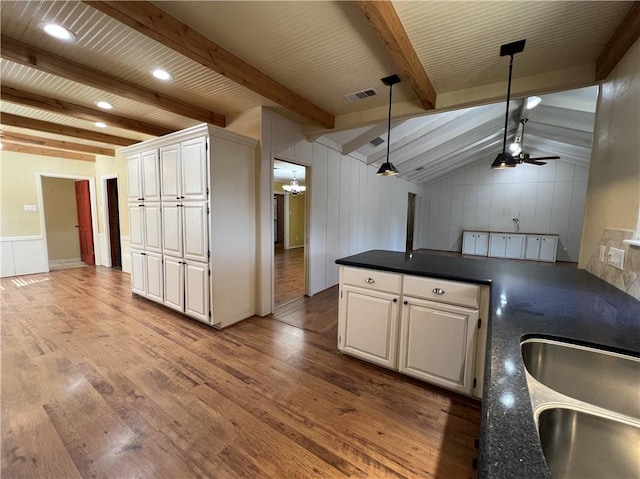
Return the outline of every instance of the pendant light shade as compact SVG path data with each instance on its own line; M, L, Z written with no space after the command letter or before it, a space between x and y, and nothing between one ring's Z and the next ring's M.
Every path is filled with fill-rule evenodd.
M398 170L395 167L390 161L389 157L390 153L390 141L391 119L392 97L392 91L393 85L398 83L402 80L395 74L381 79L382 82L389 87L389 98L388 121L387 148L386 161L381 166L377 172L377 175L382 176L394 176L399 174Z

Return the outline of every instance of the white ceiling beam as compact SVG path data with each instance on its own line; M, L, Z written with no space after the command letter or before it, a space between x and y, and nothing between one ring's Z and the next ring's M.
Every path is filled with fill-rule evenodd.
M374 139L388 132L388 126L386 122L374 126L357 137L342 145L342 155L348 155L369 143ZM392 130L401 124L407 120L399 120L401 121L392 122Z

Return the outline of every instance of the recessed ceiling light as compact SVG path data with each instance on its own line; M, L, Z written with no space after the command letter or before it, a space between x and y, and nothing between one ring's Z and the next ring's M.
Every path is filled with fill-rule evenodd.
M113 109L113 106L109 103L105 101L99 101L95 104L100 108L105 109Z
M156 69L152 71L153 76L159 80L168 81L173 79L173 76L168 72L164 70L160 69Z
M93 124L97 127L102 128L106 128L107 126L107 124L103 122L96 122Z
M49 22L40 22L39 26L44 32L53 37L65 41L72 42L76 40L76 35L70 31L63 27L57 24Z
M541 98L537 96L531 96L527 98L526 103L526 108L528 109L532 109L536 107L541 101Z

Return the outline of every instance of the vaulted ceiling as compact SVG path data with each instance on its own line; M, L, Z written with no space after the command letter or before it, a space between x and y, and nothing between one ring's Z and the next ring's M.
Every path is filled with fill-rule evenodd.
M586 111L571 94L564 100L543 94L591 85L605 77L640 34L640 4L636 2L500 2L322 1L278 2L266 1L144 2L0 1L1 32L1 125L3 148L45 154L109 155L118 147L207 121L222 126L231 124L246 111L265 106L303 124L308 138L322 140L375 165L386 146L373 147L367 142L376 137L386 138L387 90L379 79L397 72L403 81L394 88L392 158L406 179L425 185L452 167L494 155L500 139L508 63L499 54L499 45L526 37L526 50L515 59L511 131L514 135L522 110L519 100L531 94L543 95L543 103L530 113L524 145L534 153L558 153L570 161L583 162L588 123L592 125L593 111ZM75 33L75 42L63 42L49 37L38 27L41 22L56 22ZM379 94L349 103L343 95L374 88ZM174 80L162 83L151 76L149 71L160 67L171 72ZM115 107L107 112L95 106L97 101L107 101ZM97 120L106 123L106 129L95 126Z

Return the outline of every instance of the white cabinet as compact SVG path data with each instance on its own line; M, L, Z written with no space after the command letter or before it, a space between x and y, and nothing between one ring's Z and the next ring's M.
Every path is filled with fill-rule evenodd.
M396 350L398 326L398 305L399 295L390 293L369 290L348 285L344 285L341 289L340 308L339 347L342 351L382 366L390 368L397 368Z
M463 394L481 397L486 335L486 321L483 329L480 317L488 317L488 286L358 268L342 266L340 270L340 287L338 336L338 348L342 352Z
M491 233L489 239L489 256L516 259L522 259L524 254L525 235L517 234L495 233Z
M130 155L126 156L128 181L128 198L130 202L139 201L160 201L160 181L157 149L156 149Z
M557 236L533 236L531 235L527 237L526 246L525 259L552 262L556 262L557 246Z
M132 253L132 291L161 301L168 307L217 327L225 327L253 315L256 307L256 253L255 140L209 125L204 124L120 149L127 160L128 188Z
M481 232L465 231L463 234L463 239L462 254L487 256L489 243L489 232Z
M469 395L472 393L474 374L476 336L479 314L479 310L466 308L404 296L401 322L399 346L399 371L411 376Z
M132 278L132 292L158 302L163 302L163 277L162 256L159 254L136 250L131 250Z
M200 137L160 148L160 161L162 188L162 201L183 200L206 200L208 192L207 171L207 137Z

